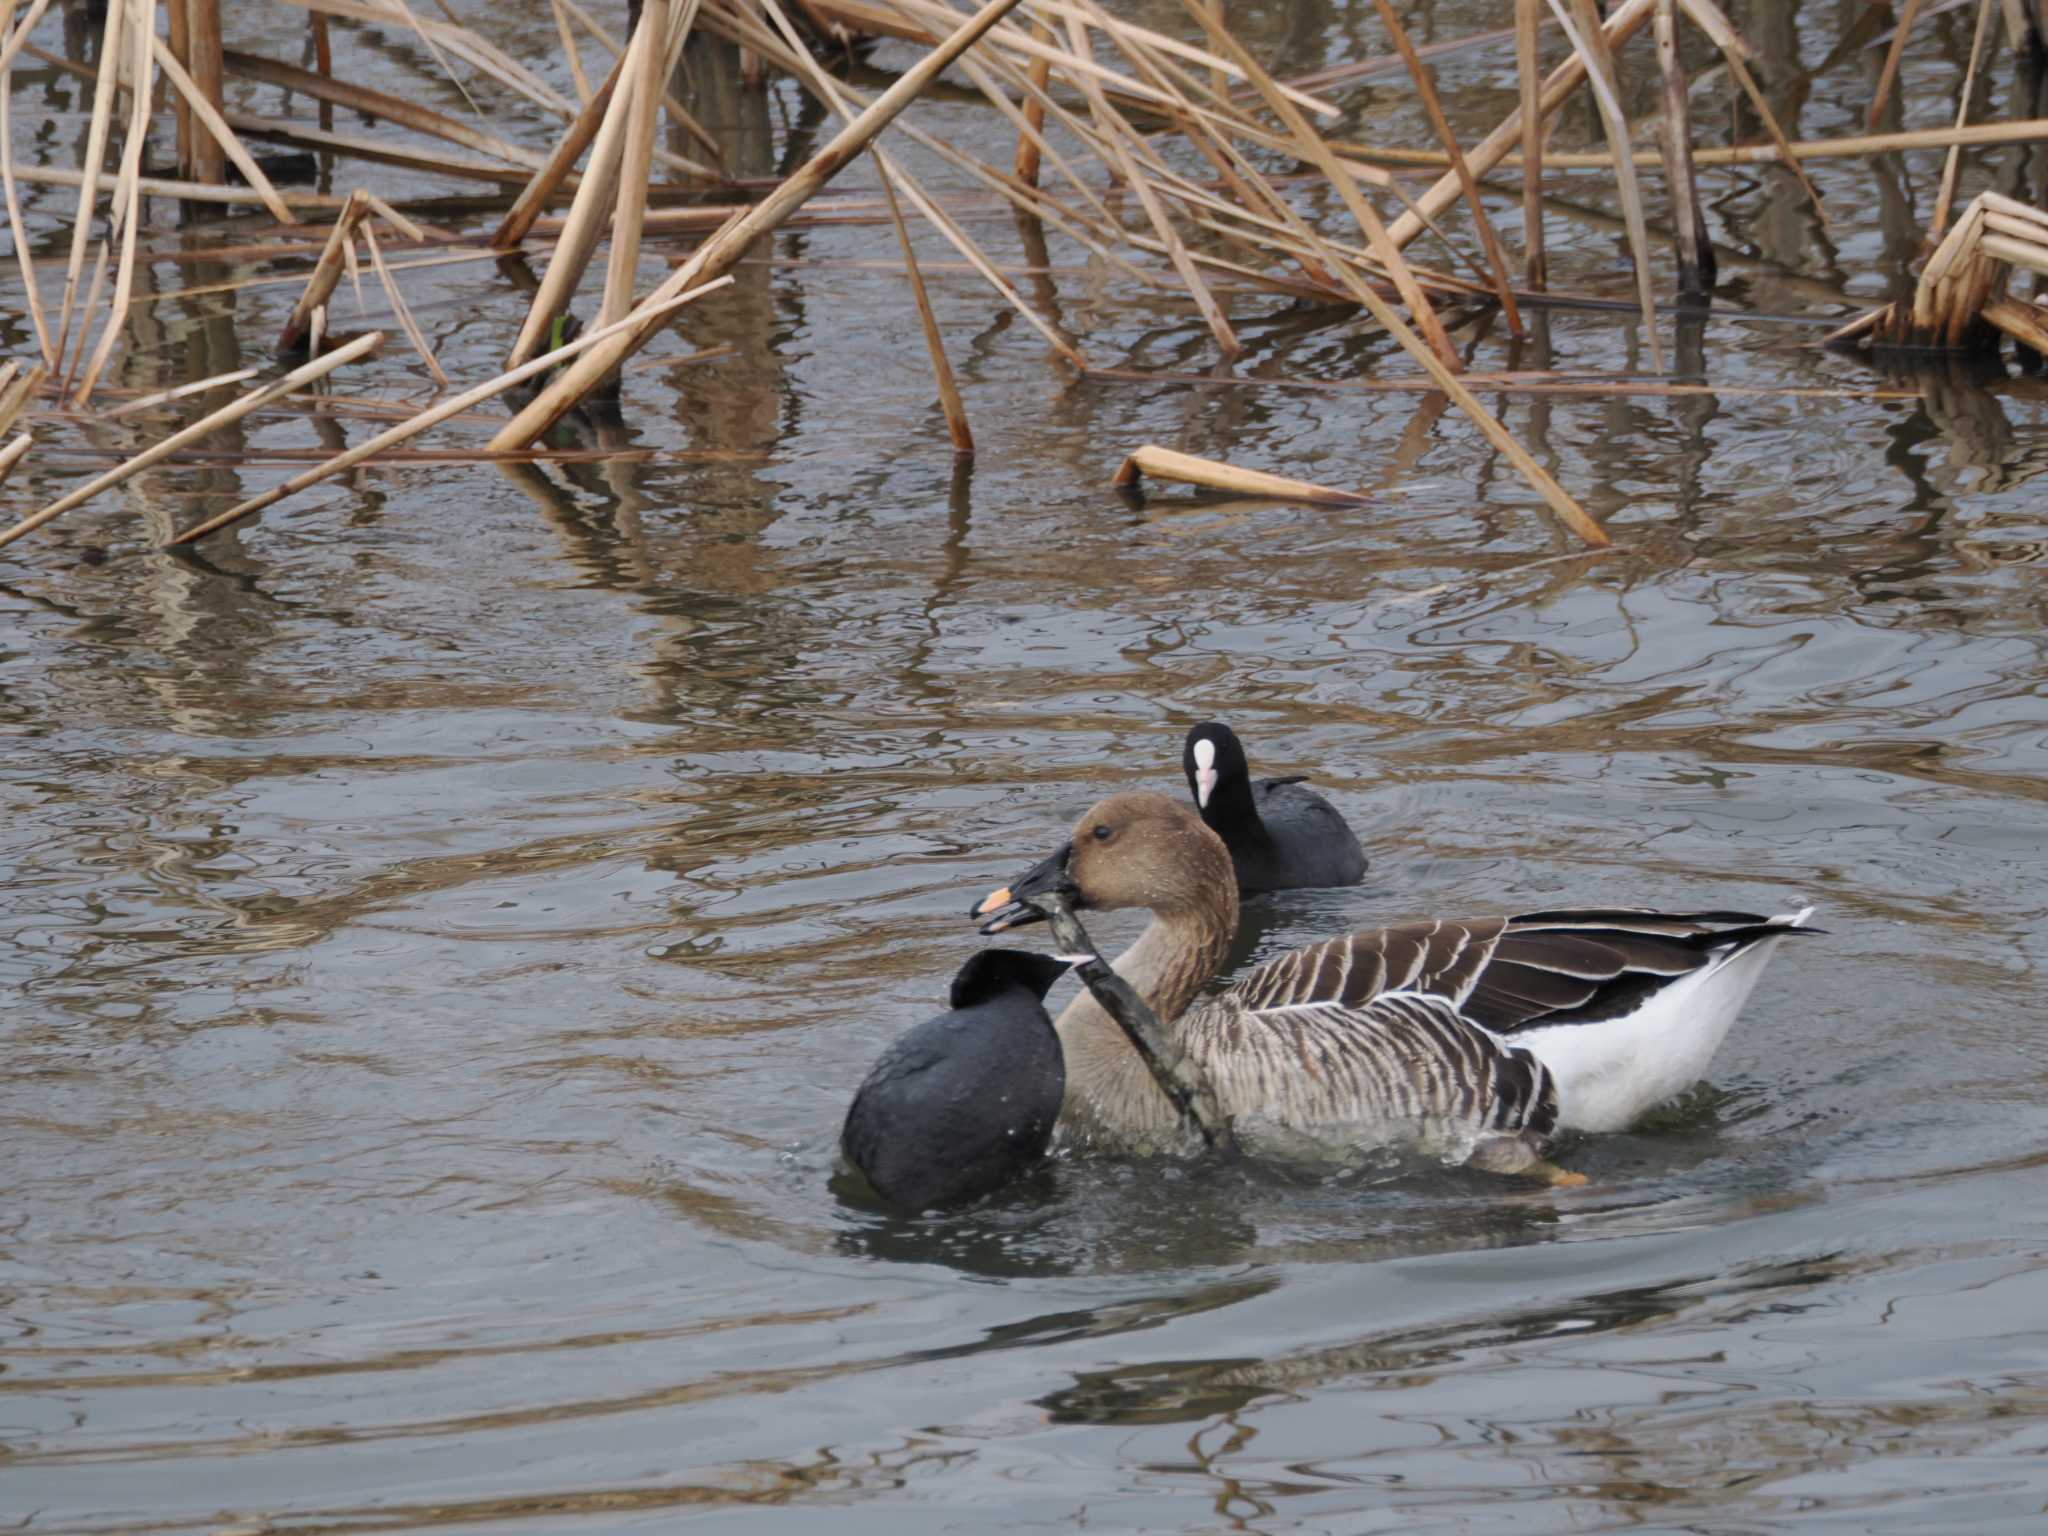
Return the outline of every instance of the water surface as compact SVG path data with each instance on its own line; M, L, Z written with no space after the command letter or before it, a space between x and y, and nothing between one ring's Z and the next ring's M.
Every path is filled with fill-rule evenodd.
M606 443L652 449L641 461L377 468L300 497L187 557L147 546L295 469L265 456L357 439L341 415L275 414L0 553L0 1029L0 1512L34 1532L670 1529L687 1519L881 1530L2032 1531L2048 1508L2048 1136L2040 979L2048 833L2039 389L1948 373L1887 397L1865 364L1812 351L1813 324L1896 290L1939 167L1918 157L1818 168L1838 215L1824 232L1776 172L1720 173L1705 189L1726 275L1713 312L1665 324L1687 395L1490 396L1621 546L1587 555L1440 398L1345 387L1410 370L1368 325L1246 294L1230 301L1250 350L1234 374L1329 389L1077 380L931 242L932 281L981 452L954 466L885 224L787 230L664 347L735 355L638 371ZM964 906L1041 855L1099 794L1176 785L1180 733L1210 715L1234 721L1263 771L1311 771L1368 843L1367 884L1255 902L1246 957L1375 921L1586 903L1818 909L1828 933L1780 956L1702 1088L1633 1131L1564 1148L1592 1186L1563 1195L1458 1170L1379 1169L1322 1182L1254 1170L1069 1161L968 1213L899 1221L842 1198L834 1137L850 1089L887 1041L932 1010L974 939ZM1868 101L1863 8L1810 3L1755 20L1775 98L1797 136L1853 131ZM1057 243L1037 293L1106 365L1208 373L1217 360L1198 319L1103 287ZM139 392L260 358L295 289L286 284L153 303L155 334L114 381ZM1355 510L1117 498L1107 477L1146 440L1374 491ZM525 307L515 275L487 265L417 274L407 289L451 374L491 372ZM1477 369L1646 367L1639 327L1610 313L1548 311L1519 343L1496 321L1459 332ZM1611 202L1598 182L1558 177L1550 238L1558 287L1626 298ZM705 109L747 170L800 160L822 126L791 89L722 97L703 69ZM165 429L163 415L55 424L7 493L31 506ZM1246 26L1291 71L1380 52L1371 18L1309 5ZM273 269L196 260L224 231L152 204L152 293ZM1908 54L1903 122L1946 121L1969 40L1959 12ZM74 164L85 118L72 82L26 70L15 87L39 154ZM1441 82L1475 135L1513 93L1509 49L1447 63ZM1384 79L1351 97L1359 137L1427 141L1406 89ZM394 346L348 392L425 399L425 370ZM1969 160L1963 184L2030 195L2031 151ZM474 19L523 57L547 57L546 13ZM1412 18L1425 41L1488 27L1496 7L1443 5ZM1005 160L986 114L956 100L927 120ZM384 36L383 83L433 91L408 39ZM46 260L65 249L65 197L28 195ZM2026 115L2001 60L1980 115ZM1028 259L1012 224L974 225L1006 260ZM10 355L25 350L17 282L0 312Z

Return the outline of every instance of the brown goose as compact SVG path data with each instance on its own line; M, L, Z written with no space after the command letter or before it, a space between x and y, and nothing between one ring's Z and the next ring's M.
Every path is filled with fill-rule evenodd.
M1498 1171L1545 1171L1539 1149L1554 1129L1614 1130L1700 1078L1775 945L1808 915L1768 918L1733 911L1678 914L1588 909L1368 929L1276 957L1221 994L1195 1001L1222 961L1238 917L1229 851L1193 813L1159 794L1119 794L1091 808L1063 848L975 909L989 934L1035 920L1030 898L1059 889L1079 908L1149 907L1154 920L1115 964L1203 1068L1232 1118L1333 1143L1409 1142ZM1176 1113L1120 1030L1085 992L1056 1021L1068 1072L1060 1127L1078 1141L1137 1152L1173 1142Z

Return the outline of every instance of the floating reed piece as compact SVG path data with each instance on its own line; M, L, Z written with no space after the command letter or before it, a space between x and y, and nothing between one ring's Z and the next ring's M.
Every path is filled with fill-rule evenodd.
M1182 453L1156 445L1145 445L1133 451L1118 468L1110 483L1121 489L1136 489L1144 476L1249 496L1326 505L1359 505L1369 500L1367 496Z
M1947 352L1994 352L2003 333L2039 351L2048 334L2042 306L2007 299L2007 287L2013 267L2048 274L2048 213L1987 190L1970 204L1927 260L1910 302L1895 302L1867 312L1823 338L1821 344Z

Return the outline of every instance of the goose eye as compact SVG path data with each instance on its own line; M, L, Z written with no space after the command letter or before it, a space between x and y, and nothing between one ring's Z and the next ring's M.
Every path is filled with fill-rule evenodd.
M1098 843L1106 843L1114 837L1114 829L1107 824L1098 824L1091 830L1091 835Z

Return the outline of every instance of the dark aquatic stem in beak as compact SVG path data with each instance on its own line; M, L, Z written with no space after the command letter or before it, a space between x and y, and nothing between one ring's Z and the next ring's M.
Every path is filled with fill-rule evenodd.
M1055 888L1034 894L1032 905L1050 925L1061 957L1078 960L1076 971L1096 1001L1125 1032L1161 1088L1186 1121L1193 1124L1210 1151L1234 1158L1238 1149L1232 1127L1211 1084L1137 991L1104 960L1075 915L1066 889Z
M1045 920L1042 898L1057 892L1073 904L1079 901L1079 892L1068 871L1072 844L1063 844L1059 849L1028 871L1011 885L992 893L972 908L969 915L982 921L979 931L983 936L991 936L1013 928Z

